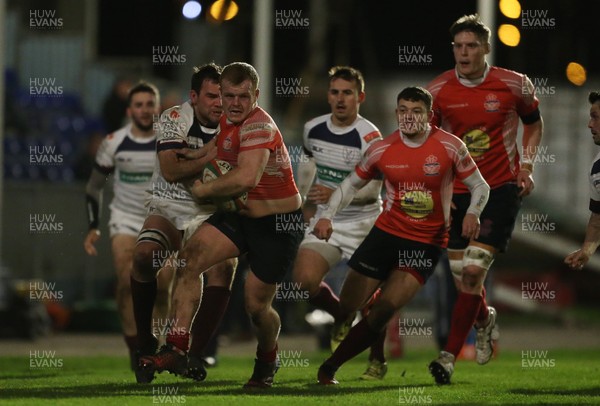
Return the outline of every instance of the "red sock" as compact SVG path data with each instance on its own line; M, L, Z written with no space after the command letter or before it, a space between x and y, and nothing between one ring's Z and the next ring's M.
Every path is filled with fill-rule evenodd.
M359 323L352 327L347 336L340 344L336 350L329 359L324 362L328 364L337 367L359 354L367 348L380 336L380 332L373 331L368 324L366 319L362 319Z
M257 344L256 357L259 361L260 361L268 363L271 363L276 361L278 346L276 343L275 348L269 351L263 351Z
M138 349L137 340L137 335L124 335L124 339L128 348L130 352L134 352Z
M484 286L482 289L482 299L478 314L477 313L476 321L481 323L482 324L483 324L487 321L489 316L489 312L486 300L486 290Z
M150 347L153 342L151 329L152 327L152 315L157 289L157 281L155 279L150 282L140 282L131 277L131 290L133 303L134 317L136 323L138 343L139 347L143 349Z
M189 344L189 339L190 335L189 332L181 333L183 332L174 332L172 331L167 334L166 343L173 345L182 351L187 352Z
M207 286L203 292L201 304L194 318L191 329L192 337L189 354L198 357L202 357L205 348L212 337L218 328L229 302L231 292L227 287L213 286Z
M324 310L333 316L335 320L341 319L340 309L339 304L339 299L333 292L328 284L322 281L319 286L319 290L317 294L309 298L309 303L320 309Z
M386 330L384 329L380 334L376 341L372 343L370 351L369 361L376 360L382 363L386 362L384 351L384 346L386 335Z
M474 323L480 307L482 298L481 295L476 295L460 292L453 309L450 330L448 340L444 350L452 354L457 357Z

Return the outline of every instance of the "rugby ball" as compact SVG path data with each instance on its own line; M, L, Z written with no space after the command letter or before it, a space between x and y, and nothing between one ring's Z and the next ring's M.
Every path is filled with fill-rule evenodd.
M213 159L205 165L202 175L202 182L207 183L212 181L232 170L233 166L225 161L217 159ZM218 197L212 198L219 211L236 212L247 207L246 205L248 194L244 192L242 195L234 197Z

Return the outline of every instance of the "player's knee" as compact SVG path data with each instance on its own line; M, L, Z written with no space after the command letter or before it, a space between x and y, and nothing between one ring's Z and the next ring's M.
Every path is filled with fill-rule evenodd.
M153 265L153 261L152 257L154 250L147 244L138 244L134 252L133 257L133 276L142 280L147 280L155 278L158 271Z
M318 293L318 288L320 284L320 280L316 280L316 279L310 272L300 271L294 273L294 282L298 284L298 285L301 290L309 292L311 297Z
M463 260L461 259L449 259L449 264L451 272L454 278L460 280L462 276L463 264Z

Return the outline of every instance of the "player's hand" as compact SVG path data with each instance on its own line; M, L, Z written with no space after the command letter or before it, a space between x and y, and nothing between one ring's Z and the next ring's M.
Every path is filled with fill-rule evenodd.
M322 240L328 241L331 236L333 231L332 222L328 219L323 218L318 220L313 229L312 233L318 238Z
M571 253L565 258L564 262L572 269L581 270L584 266L589 260L589 255L581 249L578 250Z
M479 218L475 215L471 213L467 213L463 219L462 230L462 237L470 240L475 239L479 237L480 227L480 223Z
M196 179L190 188L190 191L197 201L201 201L201 200L206 198L206 185L203 183L198 179Z
M90 229L84 241L84 249L88 255L93 256L97 256L97 251L94 245L97 242L100 237L100 231L96 229Z
M534 181L530 172L526 170L520 170L517 176L517 185L520 190L519 196L522 197L528 196L532 192L534 188Z
M321 185L313 185L310 189L307 195L307 200L314 204L323 204L327 203L334 190L328 187Z

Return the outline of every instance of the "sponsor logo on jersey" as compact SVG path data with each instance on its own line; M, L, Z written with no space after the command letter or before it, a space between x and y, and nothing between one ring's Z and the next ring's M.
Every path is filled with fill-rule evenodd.
M490 148L490 137L487 133L480 129L474 129L465 133L462 138L466 145L471 156L475 159L482 157Z
M435 176L439 175L440 167L437 156L436 156L432 154L427 157L423 166L423 169L426 176Z
M381 136L379 132L374 131L370 133L369 133L364 136L363 135L363 140L367 143L368 143L376 139L381 138Z

